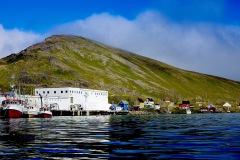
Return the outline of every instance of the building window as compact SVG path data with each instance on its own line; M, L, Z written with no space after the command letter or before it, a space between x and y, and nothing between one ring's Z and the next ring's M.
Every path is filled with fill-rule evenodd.
M43 94L45 94L45 91L43 91Z
M63 93L63 91L60 92Z
M67 89L65 92L66 93L68 93Z
M73 97L70 97L70 103L73 103Z
M54 94L56 94L56 91L54 91Z
M49 94L49 91L47 91L47 94Z
M36 91L36 94L38 94L38 91Z

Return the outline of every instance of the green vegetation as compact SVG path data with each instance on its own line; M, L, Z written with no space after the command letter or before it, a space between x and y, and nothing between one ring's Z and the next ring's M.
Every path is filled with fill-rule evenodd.
M192 104L197 101L204 101L207 103L213 103L220 106L227 101L234 106L240 103L240 82L230 80L218 77L182 70L158 61L104 45L100 43L81 37L60 35L49 37L43 42L31 46L17 54L11 55L0 60L0 87L7 91L11 75L14 74L17 80L26 91L30 91L36 87L78 87L85 88L100 89L109 91L109 102L115 101L115 103L123 99L129 100L131 105L139 97L143 99L151 96L156 102L166 97L177 103L183 100L190 100Z

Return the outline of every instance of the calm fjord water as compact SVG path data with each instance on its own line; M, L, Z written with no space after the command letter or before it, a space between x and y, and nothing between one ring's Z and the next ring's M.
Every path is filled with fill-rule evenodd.
M240 159L240 114L203 114L181 115L161 114L159 115L141 115L109 116L93 116L71 117L54 117L50 119L40 119L36 118L32 119L23 118L17 119L0 119L0 158L3 159L124 159L216 159Z

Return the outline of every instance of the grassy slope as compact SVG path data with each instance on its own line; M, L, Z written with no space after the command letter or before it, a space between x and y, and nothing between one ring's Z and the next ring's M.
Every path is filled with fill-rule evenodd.
M110 101L115 100L126 99L132 102L138 97L144 98L153 97L156 101L168 96L176 101L183 99L188 99L192 101L203 100L221 105L226 101L228 101L234 104L240 100L240 83L222 78L182 70L154 60L121 50L110 47L81 37L71 36L52 36L41 43L33 45L17 54L6 57L0 61L0 88L8 88L10 77L14 73L24 87L26 92L30 88L42 86L47 87L62 87L66 86L88 88L108 90Z

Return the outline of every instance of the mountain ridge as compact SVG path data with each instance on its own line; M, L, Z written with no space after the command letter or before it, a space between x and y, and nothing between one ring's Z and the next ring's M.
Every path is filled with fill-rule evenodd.
M226 101L237 103L240 92L240 82L220 77L184 70L150 58L142 56L106 45L83 37L66 35L55 35L45 39L45 41L32 45L18 53L5 57L0 60L0 70L5 77L10 77L14 73L23 88L24 86L27 93L29 88L40 87L60 87L67 86L108 90L110 101L117 101L123 99L127 99L133 103L137 97L145 98L152 97L157 101L163 98L168 97L175 101L179 101L186 99L193 101L206 101L220 104ZM1 78L0 87L7 88L7 84L8 80Z

